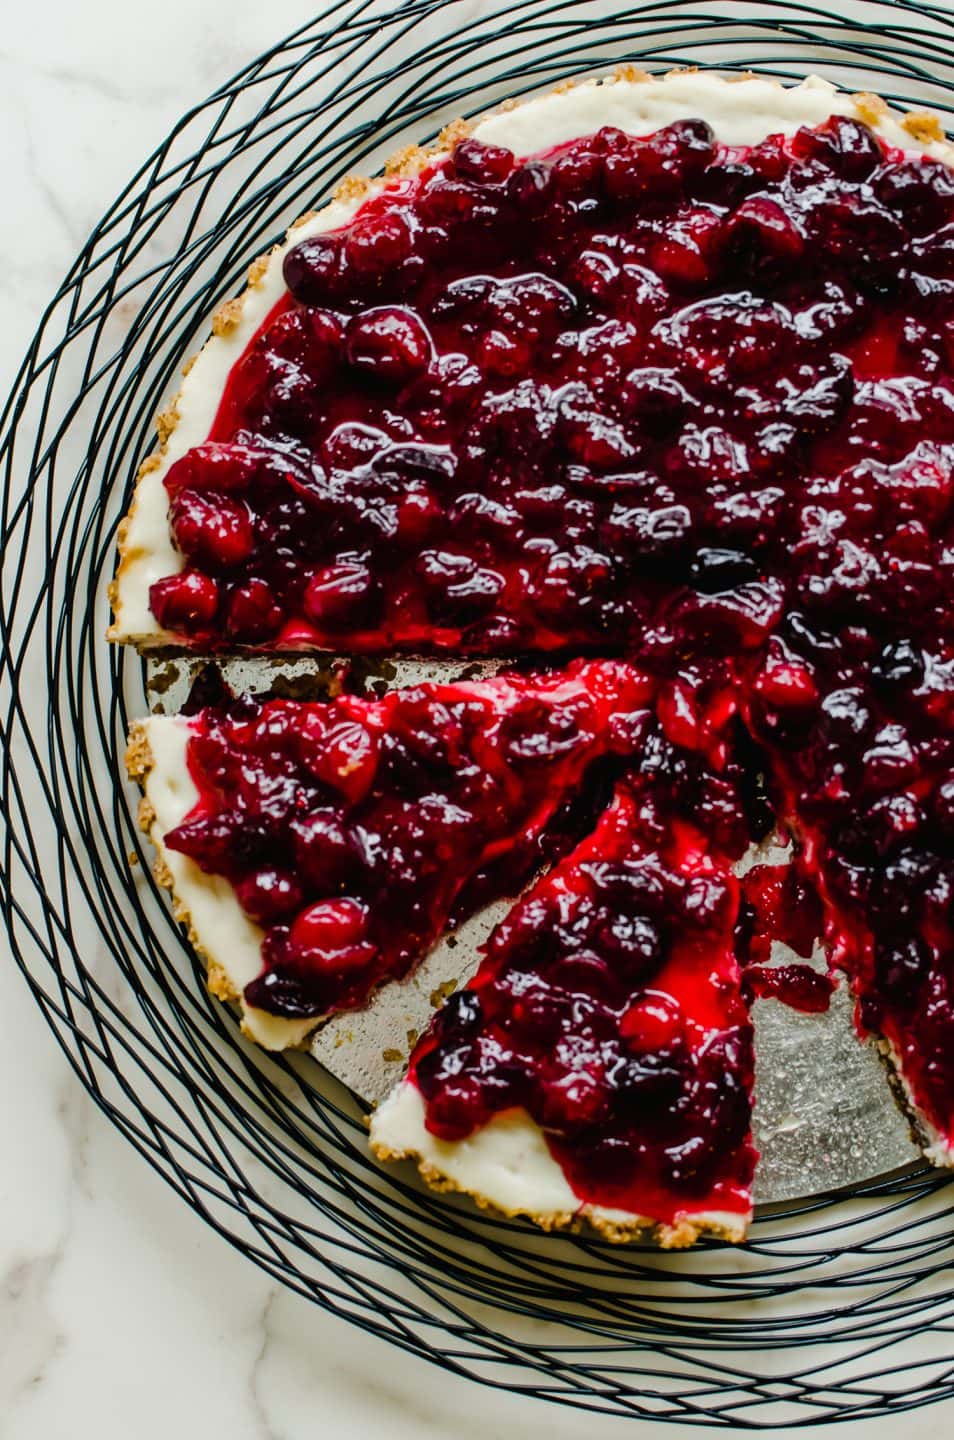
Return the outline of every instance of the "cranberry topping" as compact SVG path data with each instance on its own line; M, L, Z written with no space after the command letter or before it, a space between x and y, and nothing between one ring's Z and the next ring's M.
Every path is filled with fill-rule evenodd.
M814 970L811 966L799 964L784 964L775 966L752 965L743 971L744 986L753 996L777 998L789 1006L804 1013L822 1013L828 1010L835 984L830 975Z
M793 630L793 637L814 672L819 697L786 718L754 697L750 718L754 730L773 735L773 767L785 812L795 820L802 838L805 868L816 878L824 903L826 936L831 963L848 971L858 1003L857 1017L861 1029L887 1039L921 1112L940 1134L954 1138L954 990L952 986L954 858L947 792L954 794L954 732L951 693L954 669L949 630L926 629L917 648L908 640L886 639L893 631L850 626L838 638L807 626Z
M888 1038L928 1125L954 1138L954 599L954 176L943 164L890 151L861 124L837 116L813 130L729 150L694 120L639 138L609 129L528 161L469 140L420 177L385 188L344 231L303 241L285 259L289 290L234 368L211 435L167 472L171 527L187 566L151 588L158 621L187 644L452 650L472 654L592 648L624 655L651 681L652 699L598 699L593 744L568 740L554 681L506 681L466 702L508 717L520 684L544 686L508 745L502 717L485 759L452 700L432 693L405 734L404 699L345 703L282 723L303 733L292 747L207 715L191 758L205 806L173 838L203 865L242 884L245 907L267 928L266 970L248 997L277 1013L318 1015L408 967L471 885L543 833L592 761L609 752L636 755L647 855L691 828L707 854L730 855L752 828L754 797L734 794L733 767L756 745L773 811L797 833L807 915L821 915L831 961L851 974L861 1028ZM619 976L606 959L622 936L628 963L658 953L649 911L621 911L586 951L559 952L569 987L612 1011ZM759 967L778 920L747 892L733 922L752 990L799 995L799 981ZM573 1104L598 1129L613 1106L593 1077L521 1098L556 1137ZM335 944L320 940L323 924L347 930L343 900L366 906L365 930ZM669 793L690 762L708 767L685 815ZM661 1024L654 1001L625 1020L635 1037ZM292 936L310 907L332 905L315 922L316 942ZM727 1074L745 1067L736 1039L720 1051ZM435 857L453 833L453 876ZM391 882L375 858L402 854ZM485 791L506 776L498 812ZM599 669L566 681L586 690ZM823 980L801 987L820 1003Z
M915 568L943 566L944 531L933 525L920 537L925 505L948 504L940 479L954 431L950 389L954 187L946 167L889 150L859 122L840 118L748 149L718 145L702 122L687 120L640 138L610 128L528 161L470 139L414 180L395 182L364 204L346 229L300 242L284 261L289 290L234 367L211 435L168 471L172 534L186 561L185 577L158 581L151 600L160 623L188 643L505 653L608 644L662 664L664 651L699 639L728 651L763 642L786 609L813 609L863 588L890 613L915 585ZM905 550L890 573L870 560L888 536ZM912 502L902 521L890 493L904 489Z
M277 700L200 710L192 719L187 761L200 798L185 821L166 835L165 844L189 856L206 872L227 877L249 916L265 928L263 973L246 989L247 1002L281 1016L313 1016L362 1003L377 983L403 974L456 916L500 893L512 892L548 853L549 834L566 830L567 808L596 762L627 754L644 718L651 685L638 671L622 663L592 661L550 675L509 677L388 692L380 701L346 696L328 704Z
M737 783L712 771L700 754L672 751L663 769L653 751L668 744L655 729L643 760L620 786L593 833L524 896L491 937L482 966L469 986L449 999L413 1052L410 1075L424 1098L427 1129L448 1141L465 1137L499 1111L522 1105L543 1129L550 1147L579 1199L626 1210L666 1224L700 1211L748 1212L755 1155L749 1136L753 1041L732 944L740 891L730 868L745 843L745 825L729 826L722 842L693 822L698 797L713 782L741 816L744 807Z

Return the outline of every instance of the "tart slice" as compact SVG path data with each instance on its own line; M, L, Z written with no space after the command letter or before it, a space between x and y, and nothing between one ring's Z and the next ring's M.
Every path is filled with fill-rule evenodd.
M193 942L209 961L211 989L221 997L240 1001L247 1033L270 1049L297 1043L331 1011L361 1006L380 983L403 976L455 919L501 894L513 894L540 863L598 800L599 789L582 789L597 763L630 750L632 725L651 693L647 680L624 663L592 661L555 673L425 685L368 699L345 695L329 703L239 701L186 716L148 718L133 728L128 760L130 773L144 784L142 821L159 851L159 878L174 891L178 916L190 926Z
M751 1185L756 1156L751 1142L752 1032L733 947L740 889L731 868L746 834L742 824L696 826L692 814L704 796L705 776L697 760L675 754L670 774L661 776L649 762L619 785L614 802L588 838L531 888L494 932L475 978L448 1000L412 1054L408 1074L371 1118L371 1144L382 1160L414 1156L426 1180L438 1189L457 1189L507 1214L526 1214L546 1229L587 1220L611 1239L624 1240L649 1230L663 1247L687 1246L704 1232L740 1241L752 1212ZM732 786L717 781L723 822L733 809Z

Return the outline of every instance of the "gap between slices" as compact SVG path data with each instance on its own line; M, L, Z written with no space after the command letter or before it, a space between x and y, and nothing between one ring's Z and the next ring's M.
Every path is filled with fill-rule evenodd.
M878 1038L927 1154L950 1164L954 1129L954 899L954 672L951 517L954 494L954 176L940 161L901 153L853 118L729 148L690 112L641 139L612 126L528 160L473 139L374 195L340 234L315 233L285 255L286 293L233 366L210 431L163 473L179 562L149 590L156 633L195 646L426 648L473 655L597 648L626 654L628 662L579 662L551 677L503 677L449 693L220 714L145 723L133 743L133 769L146 779L148 823L174 882L184 854L240 897L239 949L266 962L242 984L248 1029L265 1043L286 1044L334 1007L360 1005L374 985L403 974L454 913L518 884L596 821L596 831L533 888L491 941L484 968L456 1009L487 1000L510 961L511 932L561 884L591 902L590 845L644 870L650 865L645 812L662 813L663 864L691 891L688 858L700 853L729 898L731 941L710 929L728 1006L712 1033L742 1035L719 1051L724 1085L743 1097L717 1150L744 1178L749 1075L736 950L746 929L722 827L747 750L765 758L774 811L798 838L800 877L821 899L830 956L851 977L861 1030ZM543 1092L516 1093L501 1107L475 1102L479 1135L516 1107L533 1118L579 1204L614 1213L621 1232L650 1221L674 1244L710 1223L668 1204L681 1181L671 1144L655 1146L651 1184L633 1131L625 1145L634 1188L612 1176L596 1194L598 1128L623 1102L604 1093L574 1120ZM374 870L354 807L394 804L396 732L414 705L412 758L441 802L391 826L408 867L370 897L356 892L353 854ZM450 1091L428 1075L454 1011L421 1044L401 1096L424 1095L419 1121L446 1146ZM149 781L185 727L194 809L161 824ZM515 756L498 734L525 702L544 707L533 756ZM678 903L656 955L669 1001L690 923ZM467 766L507 789L502 814L458 804ZM740 1234L747 1207L703 1191L702 1171L695 1216L735 1214L724 1233ZM602 819L591 792L594 765L628 772ZM702 764L705 796L688 815L664 792ZM620 980L611 956L592 946L590 988ZM639 1115L640 1136L682 1114L674 1098ZM500 1007L474 1030L481 1044L511 1022ZM544 923L548 966L571 962ZM378 1150L401 1150L387 1139L385 1106L374 1123ZM628 1005L602 1017L618 1042ZM583 794L578 813L553 829L562 804ZM326 737L343 724L361 755ZM688 824L696 850L671 851ZM469 1094L483 1084L458 1057ZM221 815L234 802L241 843ZM302 987L303 955L322 964ZM654 925L652 909L618 918ZM536 789L526 765L549 766ZM474 732L453 711L471 705Z

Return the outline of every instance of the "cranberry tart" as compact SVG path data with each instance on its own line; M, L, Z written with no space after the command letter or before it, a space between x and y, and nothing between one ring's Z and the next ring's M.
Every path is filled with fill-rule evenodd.
M926 1153L939 1164L954 1160L954 177L939 123L812 80L795 87L688 72L588 82L449 130L434 150L406 153L378 181L352 182L253 268L245 296L224 306L160 428L161 450L144 464L121 536L111 637L149 648L534 657L535 670L317 705L243 701L137 727L130 766L146 787L144 818L219 993L241 1000L248 1032L268 1046L295 1043L332 1010L362 1005L374 987L406 974L446 926L490 898L530 886L490 940L479 975L437 1017L372 1127L378 1154L416 1154L427 1177L550 1224L585 1214L614 1234L652 1225L666 1244L706 1231L741 1236L749 1209L751 1048L746 999L785 987L750 958L768 955L771 877L739 887L745 847L775 826L794 841L797 890L856 997L859 1032L876 1040Z

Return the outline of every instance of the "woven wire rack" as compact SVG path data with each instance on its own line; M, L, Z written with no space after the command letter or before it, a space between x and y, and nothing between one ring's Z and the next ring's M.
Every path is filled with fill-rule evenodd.
M14 957L81 1083L154 1169L227 1240L275 1278L340 1317L459 1376L604 1414L753 1429L887 1415L954 1395L954 1187L925 1166L851 1191L760 1212L746 1247L703 1246L677 1257L587 1238L550 1238L425 1190L400 1167L383 1172L368 1156L360 1103L305 1056L270 1059L243 1042L232 1014L207 997L200 967L150 877L134 823L136 798L121 776L127 718L145 708L143 665L103 642L115 535L139 459L150 448L152 419L218 301L239 289L248 262L349 171L373 172L395 147L504 98L629 61L655 72L685 64L760 71L793 80L817 70L845 85L954 116L954 17L941 9L899 1L828 10L809 4L719 5L717 15L680 1L634 6L549 0L418 0L398 6L338 0L187 114L104 215L49 305L0 420L3 480L0 569L0 896Z

